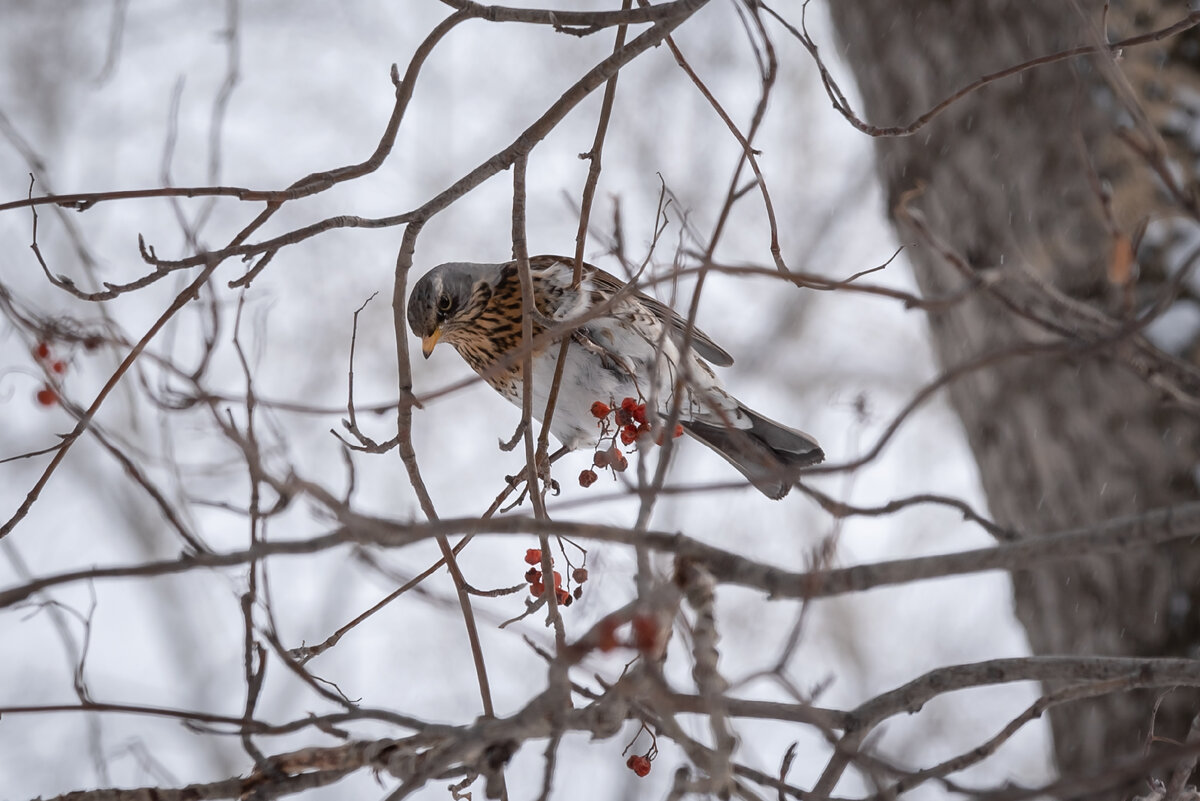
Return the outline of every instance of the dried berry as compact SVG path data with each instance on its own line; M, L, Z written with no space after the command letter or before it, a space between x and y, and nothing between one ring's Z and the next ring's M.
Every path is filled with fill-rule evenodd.
M594 453L593 462L595 467L603 469L609 465L609 459L606 451L597 451Z
M628 461L622 452L614 446L609 451L609 458L612 469L617 472L624 472L628 466Z
M527 564L534 565L540 564L541 560L541 553L540 549L527 549L524 559Z
M624 408L616 409L615 416L615 420L618 426L627 426L634 423L634 420L631 412Z
M602 401L595 401L591 407L591 414L598 419L602 419L608 416L611 411L610 407Z
M573 569L572 577L575 582L581 584L586 582L588 578L588 570L583 567Z
M524 576L526 582L532 583L541 579L541 573L537 568L531 567Z
M586 488L595 483L599 476L591 469L586 469L579 474L579 482L581 486Z
M620 432L620 440L623 445L629 446L637 439L638 433L637 429L631 425L625 425Z
M573 592L574 599L580 599L583 593L582 586L577 586Z
M640 777L645 777L651 771L651 762L646 756L640 755L634 755L629 757L626 764L634 773Z

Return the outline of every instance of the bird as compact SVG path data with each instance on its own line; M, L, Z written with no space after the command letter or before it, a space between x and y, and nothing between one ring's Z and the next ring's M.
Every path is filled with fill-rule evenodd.
M674 391L680 391L678 421L684 432L722 456L768 498L783 499L796 481L798 469L822 462L825 453L812 436L774 421L749 408L724 389L710 365L729 367L734 358L703 332L692 327L671 308L599 268L584 263L580 285L574 287L574 259L544 254L528 258L534 298L532 363L534 416L542 421L563 337L571 337L550 431L568 450L597 447L600 434L594 403L614 404L629 396L649 404L662 424L671 414ZM521 407L524 382L522 291L518 261L499 263L447 262L432 268L414 284L407 307L407 321L427 360L439 342L449 343L494 390Z

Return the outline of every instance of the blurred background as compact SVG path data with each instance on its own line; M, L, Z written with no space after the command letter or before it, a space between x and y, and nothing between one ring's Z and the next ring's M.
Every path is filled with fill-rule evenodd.
M5 0L0 35L0 203L40 194L219 184L278 190L310 173L360 161L374 150L394 102L389 66L405 67L418 44L450 10L434 0L340 3ZM401 228L333 230L281 251L245 293L227 287L247 266L229 260L199 301L170 323L100 411L97 422L214 550L246 547L249 486L243 462L203 408L172 410L152 401L182 387L155 359L194 370L210 335L217 341L203 385L243 421L246 384L232 340L240 302L239 335L265 406L255 421L267 463L344 492L348 479L340 443L353 312L361 306L355 359L355 399L362 408L396 399L396 370L390 294ZM92 700L242 714L244 569L70 585L0 615L0 707L75 703L78 665ZM833 463L860 457L934 371L921 312L867 295L795 289L775 280L711 275L697 323L737 359L721 378L752 408L816 435ZM611 31L577 39L543 27L470 21L456 28L427 59L392 153L376 173L284 207L255 238L267 238L333 215L394 215L419 205L504 147L612 48ZM685 226L711 232L740 148L664 46L647 52L621 72L586 258L621 275L609 252L617 230L629 259L649 254L661 189L670 191L669 224L651 259L660 275L669 270ZM785 677L821 705L846 709L938 666L1027 653L1006 576L987 573L811 602ZM789 267L841 279L886 262L897 247L874 180L870 141L833 112L804 49L774 28L781 76L757 142ZM69 712L0 716L0 798L6 801L103 786L181 785L247 773L253 765L236 736L195 731L167 717ZM835 566L984 546L992 540L953 511L923 506L885 517L834 521L800 492L774 504L749 487L661 499L651 525L799 570L832 535ZM443 570L361 625L307 667L363 705L460 725L481 714L475 676L451 580ZM94 437L83 437L15 532L0 541L0 588L68 570L178 556L182 546L157 507ZM104 202L82 213L41 207L36 238L50 269L88 289L145 275L137 235L166 259L224 244L262 208L223 198ZM413 436L425 480L442 517L481 515L524 459L496 446L511 436L520 411L476 381L417 410ZM271 620L286 647L318 642L439 557L432 543L376 553L373 567L344 549L267 562ZM813 482L841 500L867 506L923 491L955 496L985 510L974 466L955 416L937 399L920 408L870 466ZM141 337L195 273L181 273L105 304L82 303L48 284L31 250L32 214L23 209L0 214L0 282L30 316L132 342ZM528 230L530 252L571 254L600 96L595 92L530 155ZM899 764L921 768L983 742L1036 698L1032 685L956 693L886 726L878 746ZM775 665L802 607L723 587L717 599L723 670L740 697L792 700L781 682L753 675ZM679 29L675 41L738 125L746 126L760 92L757 59L732 4L715 0ZM503 261L511 257L511 173L501 173L432 219L417 244L416 273L447 260ZM43 380L28 333L0 320L0 460L50 447L75 423L61 408L37 403ZM525 593L475 600L499 715L511 713L543 688L545 666L522 638L553 644L539 615L499 630L523 610ZM627 771L621 753L636 727L609 741L563 740L556 787L578 799L663 796L681 756L664 738L655 770L643 780ZM811 727L739 720L739 759L774 776L789 744L800 742L790 781L809 787L830 754ZM591 544L584 597L564 612L569 640L633 596L634 555L625 547ZM638 504L607 478L585 491L573 479L591 457L575 453L555 467L564 491L550 502L553 517L631 526ZM400 520L422 517L398 456L354 454L356 508ZM1034 723L961 779L986 787L1010 780L1032 785L1051 777L1047 730ZM467 580L484 589L520 584L532 538L476 538L460 558ZM722 263L772 266L762 201L753 191L738 204L715 258ZM126 351L49 341L65 364L62 395L87 407ZM277 723L336 708L277 664L270 665L257 716ZM697 443L681 441L670 483L732 482L738 475ZM48 455L0 462L0 509L7 520L48 464ZM410 341L418 396L472 376L448 347L424 362ZM506 773L512 797L532 797L542 784L542 748L524 747ZM328 522L300 502L266 526L266 538L297 538L326 530ZM307 798L383 797L392 780L360 772ZM266 754L338 740L308 732L257 741ZM871 280L915 292L903 254ZM394 415L360 414L359 425L379 442L394 436ZM617 676L629 654L590 657L581 675ZM666 667L670 679L690 687L690 662L676 637ZM809 28L835 59L822 5L811 7ZM354 736L402 736L400 729L358 724ZM843 796L870 788L853 772L837 788ZM433 782L418 797L445 797L445 782ZM689 302L691 285L680 280L678 307ZM925 785L913 797L938 798L940 789Z

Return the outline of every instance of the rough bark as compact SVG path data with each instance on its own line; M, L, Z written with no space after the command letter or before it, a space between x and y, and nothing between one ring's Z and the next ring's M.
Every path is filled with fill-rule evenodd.
M878 168L902 242L920 238L896 211L903 194L923 183L925 189L912 203L935 233L974 270L1015 279L1029 270L1072 298L1116 314L1115 294L1107 276L1115 242L1091 177L1093 173L1112 186L1115 225L1129 236L1140 217L1160 211L1152 173L1113 136L1123 115L1094 57L1049 65L986 85L911 136L876 139ZM1001 523L1033 536L1197 498L1195 427L1142 380L1102 351L1079 357L1019 357L954 381L949 392L979 465L991 513ZM905 124L975 78L1061 49L1091 43L1084 18L1072 2L836 0L829 5L844 58L858 81L866 122L881 126ZM1013 574L1016 610L1036 654L1197 656L1200 562L1194 545L1117 559L1097 556ZM1063 774L1098 772L1142 751L1152 724L1153 696L1128 694L1059 708L1051 716L1057 759ZM1021 343L1047 341L1047 335L985 293L928 318L937 352L944 368ZM965 277L931 247L918 245L907 251L923 292L938 296L962 286ZM1196 696L1178 692L1167 697L1153 725L1155 735L1183 740L1195 710ZM1145 31L1154 20L1125 14L1131 25L1117 36ZM1099 2L1080 3L1092 24L1101 20ZM1117 2L1110 25L1123 9Z

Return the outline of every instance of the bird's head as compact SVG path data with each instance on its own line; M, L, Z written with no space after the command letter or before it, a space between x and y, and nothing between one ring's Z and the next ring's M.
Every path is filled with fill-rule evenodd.
M407 309L407 318L411 331L422 339L422 353L427 359L437 343L443 339L453 344L461 333L467 330L483 311L492 295L493 283L498 276L500 265L453 262L439 265L424 275L413 287Z

